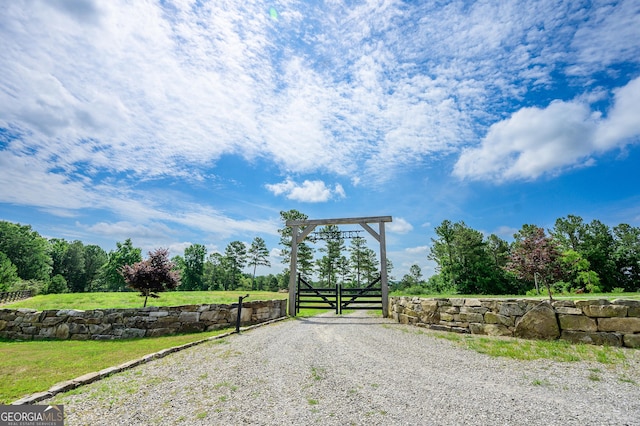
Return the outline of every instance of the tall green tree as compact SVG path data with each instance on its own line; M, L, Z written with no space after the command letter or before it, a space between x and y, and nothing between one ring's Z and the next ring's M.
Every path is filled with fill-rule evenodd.
M307 220L309 216L294 209L280 212L280 217L283 223L283 227L279 229L281 250L282 263L286 264L290 264L291 244L292 228L285 225L287 220ZM298 242L298 252L296 269L302 276L308 279L312 276L314 267L314 249L306 241ZM301 227L302 231L306 227ZM287 271L285 275L289 275Z
M225 249L225 257L229 275L229 283L225 290L236 290L240 281L242 270L246 265L247 257L246 247L244 243L240 241L231 241Z
M16 267L6 255L2 252L0 252L0 291L9 291L13 284L19 280Z
M22 225L4 221L0 221L0 252L3 252L16 268L18 276L24 280L36 280L44 282L49 280L51 269L51 258L48 252L49 242L35 231L33 231L29 225Z
M206 247L201 244L193 244L184 250L184 267L181 280L181 289L189 291L190 290L204 290L204 265L207 252Z
M574 251L580 253L584 244L583 237L585 230L585 225L581 216L569 215L565 218L558 218L555 223L554 228L550 231L550 235L558 242L561 251L573 250Z
M465 294L478 294L501 293L505 291L501 286L501 270L495 267L496 258L492 258L491 250L485 241L482 233L469 227L462 221L455 223L445 220L441 225L435 228L437 239L432 239L433 243L428 259L436 261L443 280L459 292Z
M250 246L248 250L248 265L253 266L252 285L252 289L255 290L256 288L255 283L255 279L257 266L270 266L269 255L269 251L264 240L260 237L255 237Z
M366 247L363 252L364 255L362 259L361 268L363 283L359 287L363 285L369 285L379 277L379 263L376 252L372 249Z
M338 262L345 248L344 239L337 225L326 225L319 232L324 237L325 247L319 249L326 254L318 260L318 272L321 282L328 286L333 286L337 284L338 266Z
M350 240L350 244L348 249L349 253L349 258L353 273L352 272L354 284L356 287L360 287L360 285L362 278L362 266L364 262L366 246L366 242L365 238L361 237L355 237Z
M615 244L613 234L611 230L608 226L597 220L594 220L585 226L582 249L579 251L585 259L589 261L590 269L596 272L600 278L601 288L604 291L609 292L614 288L620 285L617 280L616 265L614 260Z
M84 269L86 288L87 291L96 291L100 289L99 274L101 267L107 262L108 258L107 253L100 246L91 244L84 247Z
M208 290L223 290L227 288L227 269L226 265L227 261L225 257L221 254L216 252L209 255L204 266L204 283Z
M616 266L616 270L618 286L623 288L627 291L640 291L640 228L631 226L627 224L621 224L613 228L615 243L615 249L613 255L613 260Z
M124 243L116 242L116 250L108 252L107 261L100 270L100 279L102 283L101 287L109 291L122 291L126 289L127 284L120 272L123 266L127 265L131 265L142 261L141 249L133 247L131 239L126 239Z

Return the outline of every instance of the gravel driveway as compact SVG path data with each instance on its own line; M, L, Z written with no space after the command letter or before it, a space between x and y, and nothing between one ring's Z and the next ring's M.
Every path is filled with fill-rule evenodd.
M56 398L53 402L64 404L68 425L169 425L173 424L228 425L523 425L640 425L640 357L637 351L629 350L630 365L612 367L602 364L519 361L503 358L493 358L462 348L423 329L398 324L386 319L368 317L363 312L340 317L329 314L311 318L283 321L190 348L97 382Z

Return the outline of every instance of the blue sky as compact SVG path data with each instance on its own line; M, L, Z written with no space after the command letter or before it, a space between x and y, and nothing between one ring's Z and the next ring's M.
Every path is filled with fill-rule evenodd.
M273 272L282 271L277 247L280 210L298 209L313 219L391 215L394 221L387 225L387 250L398 279L416 262L427 277L435 272L427 256L434 228L446 218L507 239L526 222L550 228L557 218L572 214L614 225L625 223L640 227L640 1L499 1L236 1L13 0L4 4L0 20L0 215L0 220L30 224L44 236L76 239L111 250L127 237L145 251L165 246L178 255L192 243L206 244L209 252L223 251L229 241L264 238L272 253Z

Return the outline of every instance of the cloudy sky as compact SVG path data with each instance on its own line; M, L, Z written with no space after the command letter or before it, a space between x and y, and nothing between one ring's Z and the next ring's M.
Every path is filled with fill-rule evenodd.
M430 276L434 266L426 259L434 228L447 218L507 239L526 222L549 228L557 218L572 214L614 225L625 223L640 227L640 1L514 1L278 0L168 0L164 1L2 0L0 32L0 219L32 225L41 235L98 244L109 251L128 237L145 251L166 246L176 255L193 242L207 245L209 252L223 251L229 241L263 237L274 254L275 273L283 269L276 259L280 210L298 209L313 219L391 215L394 221L387 225L388 252L398 278L415 262Z

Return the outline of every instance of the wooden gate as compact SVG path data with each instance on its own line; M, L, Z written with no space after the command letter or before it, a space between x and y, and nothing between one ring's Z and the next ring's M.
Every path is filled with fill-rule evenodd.
M340 312L338 287L330 288L314 288L298 273L298 281L296 297L296 314L300 312L300 308L311 309L335 309L336 315Z
M364 288L340 288L340 311L347 309L383 310L382 297L382 290L380 284L380 277L379 277Z
M335 314L341 314L343 310L357 309L364 310L383 310L382 295L382 290L380 284L380 276L375 280L364 288L343 288L340 284L334 287L322 288L313 288L305 279L298 275L297 291L296 296L296 315L301 308L308 309L322 309L326 310L330 309L335 310Z

